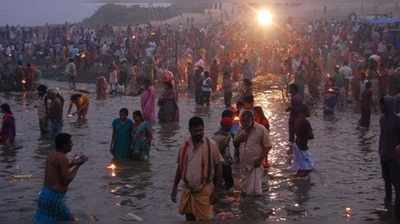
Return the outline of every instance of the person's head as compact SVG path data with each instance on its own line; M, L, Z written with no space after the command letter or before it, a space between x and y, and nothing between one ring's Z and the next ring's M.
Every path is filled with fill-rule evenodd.
M253 127L254 123L254 116L253 112L247 110L243 112L242 112L240 116L240 123L242 128L244 129L248 129L252 127Z
M207 78L211 77L210 76L210 73L207 71L204 72L204 77Z
M47 86L43 85L39 85L37 88L38 93L40 97L44 96L47 92L47 88L48 90Z
M301 104L298 108L296 112L297 116L300 117L309 117L310 115L310 111L307 105L303 104Z
M143 82L145 89L148 89L151 85L151 81L148 79L144 79Z
M294 94L293 95L298 93L298 86L295 84L293 83L289 85L289 90L290 94Z
M369 90L370 89L372 88L372 83L368 81L365 85L365 88Z
M10 106L8 105L10 104L5 103L0 106L1 112L2 113L12 113L11 110Z
M189 121L189 129L192 139L193 142L196 143L201 142L204 136L204 122L202 118L198 117L194 116L196 117L192 117Z
M243 82L244 86L248 88L252 86L252 81L249 79L243 79Z
M128 116L129 116L129 112L127 108L122 108L121 110L120 108L119 115L121 120L127 120Z
M73 58L69 58L68 62L70 63L74 62L74 59Z
M59 133L55 138L55 143L56 151L64 153L69 153L72 149L73 144L71 139L71 135L66 133Z
M265 115L261 106L258 106L254 107L254 117L265 117Z
M169 90L174 88L173 87L173 86L171 82L163 82L164 84L165 89Z
M228 117L233 118L234 117L234 113L231 109L227 109L223 111L221 115L222 118Z
M70 99L72 102L78 102L82 96L81 94L73 94Z
M252 110L254 106L254 97L251 95L247 96L242 97L243 108L246 110Z
M133 114L133 118L135 122L140 122L144 121L143 115L142 115L141 111L134 111Z

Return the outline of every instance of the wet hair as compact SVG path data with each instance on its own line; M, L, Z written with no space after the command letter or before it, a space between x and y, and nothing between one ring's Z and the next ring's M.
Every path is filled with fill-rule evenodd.
M173 84L170 82L164 82L164 83L166 87L166 88L171 89L173 89Z
M243 79L243 81L244 85L248 86L252 86L252 81L249 79Z
M205 77L209 77L210 75L211 74L207 71L205 71L204 74Z
M8 105L10 104L5 103L0 106L2 112L8 113L12 113L11 110L10 106Z
M69 61L70 62L74 62L74 59L73 58L69 58L68 62Z
M143 116L141 112L142 111L137 111L139 110L133 112L133 114L134 118L136 116L142 118L143 120Z
M82 98L82 94L73 94L70 99L72 101L80 100L79 99L81 96Z
M246 110L242 112L240 116L243 117L250 117L254 118L254 113L253 112L249 110Z
M293 83L289 85L289 89L297 93L298 91L298 86L295 84Z
M63 150L67 144L71 142L71 137L73 137L69 134L65 133L62 133L58 134L55 138L55 142L56 150L58 149Z
M234 116L234 112L232 110L228 109L227 109L223 111L221 116L222 118L227 117L233 117Z
M204 127L204 122L202 118L195 116L193 117L189 120L189 129L193 129L192 128L201 126Z
M256 106L252 109L254 109L254 114L258 113L262 116L265 116L264 112L261 106Z
M127 115L129 114L129 112L127 108L124 108L120 109L119 113L123 113Z
M48 87L42 84L37 87L37 91L46 93L48 89Z
M249 95L247 96L243 96L241 101L243 102L241 103L254 103L254 96L253 95Z

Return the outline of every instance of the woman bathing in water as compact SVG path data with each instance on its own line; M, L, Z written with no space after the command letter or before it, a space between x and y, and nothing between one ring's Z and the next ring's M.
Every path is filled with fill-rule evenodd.
M78 117L78 121L81 121L86 120L86 116L89 108L89 100L88 96L80 94L73 94L70 99L71 101L70 105L69 106L68 113L70 116L73 105L75 105L76 109L76 113L75 111L72 115L77 115Z

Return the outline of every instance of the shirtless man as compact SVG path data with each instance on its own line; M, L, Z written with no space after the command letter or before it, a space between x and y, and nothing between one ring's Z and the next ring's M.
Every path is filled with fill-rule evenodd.
M49 153L46 163L44 185L40 193L38 201L38 209L35 216L35 224L42 224L56 223L64 221L74 221L74 218L65 204L64 199L69 185L75 177L81 165L89 159L85 156L75 156L73 160L69 160L66 155L71 151L73 145L71 139L71 135L64 133L56 135L55 142L56 150Z

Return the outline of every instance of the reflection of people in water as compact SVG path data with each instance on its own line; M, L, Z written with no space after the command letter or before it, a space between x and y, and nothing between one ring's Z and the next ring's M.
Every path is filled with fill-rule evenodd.
M130 157L131 136L133 125L133 121L128 118L129 114L128 109L124 108L122 108L119 113L119 118L115 119L112 124L113 130L111 143L110 147L110 151L114 158L114 159L119 160L128 160Z
M55 141L56 150L49 153L46 163L44 185L39 195L38 204L38 209L35 215L35 224L45 224L63 222L71 222L76 221L64 201L67 190L68 192L68 187L75 177L81 165L87 161L87 156L78 156L70 161L66 155L71 151L73 144L71 140L71 135L64 133L62 133L56 136Z
M9 105L7 104L3 104L0 106L1 112L2 114L3 112L2 125L0 133L0 144L3 144L9 146L13 145L15 140L16 133L15 120L12 112Z
M72 107L74 104L76 108L76 112L72 114L78 116L78 120L86 120L86 116L89 108L89 97L85 95L79 94L73 94L70 99L71 101L68 111L68 114L70 114L72 109Z

